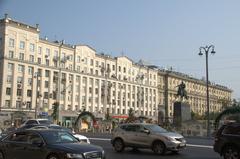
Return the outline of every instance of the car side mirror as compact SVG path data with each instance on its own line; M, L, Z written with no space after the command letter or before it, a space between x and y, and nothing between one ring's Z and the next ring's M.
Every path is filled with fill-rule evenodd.
M146 129L141 131L144 133L149 134L150 134L150 131Z

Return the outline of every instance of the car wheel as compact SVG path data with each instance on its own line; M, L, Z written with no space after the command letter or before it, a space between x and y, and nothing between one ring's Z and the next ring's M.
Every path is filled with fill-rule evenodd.
M162 141L157 141L155 142L154 143L152 149L154 153L163 155L164 154L165 154L166 149L164 143L160 142Z
M47 157L49 158L46 159L59 159L59 157L57 155L53 154Z
M122 139L116 139L113 144L114 148L116 152L122 152L124 149L124 143Z
M2 153L0 150L0 159L4 159L3 151Z
M224 148L223 153L224 159L239 159L240 158L240 154L236 148L232 146L226 146L228 147Z

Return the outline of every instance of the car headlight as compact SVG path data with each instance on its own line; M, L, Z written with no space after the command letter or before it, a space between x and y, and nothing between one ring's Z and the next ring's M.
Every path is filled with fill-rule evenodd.
M72 159L83 159L83 155L81 154L77 154L67 153L67 158Z
M164 138L168 141L175 141L175 138L173 138L165 136Z

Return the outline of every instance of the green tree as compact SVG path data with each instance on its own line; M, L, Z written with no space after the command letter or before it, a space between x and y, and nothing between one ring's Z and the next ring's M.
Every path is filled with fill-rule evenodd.
M234 101L231 107L229 107L224 110L216 117L215 122L215 129L217 129L219 125L219 121L225 116L232 116L231 118L235 115L240 113L240 103L236 101ZM237 115L237 119L236 120L240 117Z
M53 108L52 106L53 110L53 112L52 112L51 116L55 122L56 121L58 120L58 112L59 104L60 103L56 102L54 103L53 104Z
M136 119L134 111L131 107L128 112L128 117L125 121L126 123L130 123L134 122L137 118Z

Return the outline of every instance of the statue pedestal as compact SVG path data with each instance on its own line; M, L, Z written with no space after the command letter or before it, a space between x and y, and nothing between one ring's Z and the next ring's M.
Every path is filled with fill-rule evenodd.
M182 122L186 121L191 119L191 112L190 105L187 103L179 102L175 102L174 105L173 121L173 124L177 127L181 127Z

